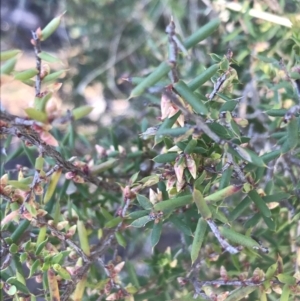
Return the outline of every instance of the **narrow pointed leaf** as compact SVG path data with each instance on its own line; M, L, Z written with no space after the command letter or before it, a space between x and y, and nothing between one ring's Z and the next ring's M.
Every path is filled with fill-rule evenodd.
M43 51L39 53L38 56L38 57L44 61L51 63L61 62L62 61L58 58L46 52Z
M57 17L56 17L50 21L42 31L42 35L41 40L44 41L48 38L56 31L60 24L61 20L62 16L63 18L64 13Z
M49 74L43 78L42 82L45 84L47 84L51 83L55 81L59 78L64 74L66 70L60 70Z
M258 208L261 214L265 216L266 217L271 217L271 213L270 209L269 209L264 201L257 192L256 190L253 190L248 193L248 194L251 199L255 204Z
M154 248L157 244L159 241L161 236L162 228L163 223L161 221L158 223L154 223L154 225L152 229L151 236L151 247Z
M198 209L198 211L205 220L211 218L212 216L212 214L206 202L203 197L202 193L199 190L195 189L194 188L193 195L193 199Z
M290 285L295 285L296 283L296 278L294 278L294 277L287 274L286 274L280 273L282 274L278 274L277 277L280 282Z
M208 23L203 26L200 27L199 30L198 30L185 40L184 43L183 43L186 49L189 49L208 37L219 27L220 23L221 23L219 19L213 19Z
M236 219L249 207L251 203L251 199L247 196L230 212L229 217L230 221L234 221Z
M53 270L50 268L47 272L48 283L50 294L51 301L52 300L60 300L60 296L59 291L57 279L55 274Z
M217 64L215 64L211 66L204 71L193 79L193 80L188 83L188 87L189 87L191 91L193 91L200 87L206 82L212 78L218 70L219 69L219 65Z
M258 248L260 247L258 243L250 237L246 236L226 227L220 227L220 233L227 239L237 244L250 248Z
M201 217L202 218L199 218L194 236L194 239L192 244L191 253L191 257L192 263L194 263L198 256L201 249L201 247L205 237L205 233L207 228L207 224L205 220Z
M242 287L238 289L237 289L230 294L226 299L226 301L237 301L242 300L242 299L250 294L256 290L260 289L259 288L254 286L249 286L247 287Z
M289 301L290 289L289 285L287 284L285 284L283 288L282 293L280 299L280 301Z
M77 223L77 228L80 244L81 247L84 253L88 256L90 255L90 251L88 235L87 231L83 222L83 221L78 220Z
M167 62L162 62L159 66L133 89L131 93L130 98L136 97L139 96L144 93L145 90L150 87L157 83L162 77L166 76L171 69L171 65Z
M33 108L28 108L26 109L25 110L26 114L32 119L43 123L46 123L48 119L48 117L46 113L39 111Z
M29 69L21 72L17 72L14 76L15 79L19 80L23 81L21 80L26 80L30 79L38 74L38 70L35 68L31 68L33 69Z
M48 203L48 202L51 198L54 193L61 175L62 171L62 169L59 169L55 171L51 176L50 182L47 190L44 196L44 204Z
M133 221L130 225L133 227L140 228L140 227L144 227L147 223L151 221L150 217L148 216L150 215L146 215L146 216L141 217Z
M6 282L10 284L15 286L17 289L18 290L26 294L29 294L30 293L27 287L15 277L10 277Z
M265 167L265 164L262 158L260 157L254 152L248 149L243 148L238 145L234 148L237 153L238 153L241 158L257 166Z
M198 113L198 114L205 115L209 112L208 111L206 107L202 102L193 92L184 82L180 80L180 81L174 84L174 87L180 96L189 104L190 104L194 111Z
M232 185L225 187L225 188L214 193L205 197L204 200L207 201L212 202L216 202L222 200L223 200L227 197L232 195L237 192L242 188L242 185Z
M153 161L157 163L166 163L175 161L175 160L178 155L179 154L174 152L171 152L163 154L157 156L153 158Z
M163 201L158 203L154 205L154 210L159 211L173 210L173 209L187 205L192 203L193 201L192 195L187 195L185 196L179 197Z
M289 122L287 126L287 137L288 145L290 150L294 149L297 146L298 142L299 131L298 124L298 118L293 117Z
M190 227L185 223L183 219L181 219L174 215L171 215L169 219L170 222L173 223L176 228L181 232L188 236L192 236L192 233Z
M82 118L88 115L94 108L90 106L86 105L87 106L82 106L77 108L72 111L72 113L74 120L77 120Z
M137 197L137 199L140 205L146 210L148 210L152 209L153 206L149 199L142 195L138 194Z
M14 69L15 65L17 61L17 59L16 58L12 58L8 60L5 63L0 66L0 71L1 71L0 73L3 74L10 74Z
M20 53L21 53L21 51L17 49L11 49L13 50L9 50L0 52L0 61L5 61L12 58L16 56Z

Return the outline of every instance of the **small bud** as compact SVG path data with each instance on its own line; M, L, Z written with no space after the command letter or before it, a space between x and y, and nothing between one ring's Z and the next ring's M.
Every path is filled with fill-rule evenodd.
M74 176L72 180L76 183L84 183L85 182L83 178L81 176L77 175L75 177Z
M40 76L41 80L50 73L50 66L48 64L44 63L41 68Z
M62 230L67 226L69 225L69 222L67 221L62 221L58 223L57 224L57 230L61 231Z
M40 185L36 185L34 188L34 193L37 195L43 195L44 190L42 186Z
M97 153L99 158L102 158L106 156L107 154L106 150L105 148L101 146L96 144L95 147Z

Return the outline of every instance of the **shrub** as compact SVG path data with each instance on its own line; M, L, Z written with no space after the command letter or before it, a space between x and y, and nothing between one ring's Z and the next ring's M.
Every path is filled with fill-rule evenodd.
M280 38L289 43L288 64L276 56L285 47L284 42L273 48L276 54L272 56L253 54L247 84L239 79L239 71L249 50L228 50L222 54L210 54L212 63L191 79L183 63L190 55L189 50L207 38L214 37L221 23L218 18L213 19L181 42L175 31L175 23L172 18L166 29L170 56L146 76L122 78L134 86L128 99L146 97L154 102L151 114L156 114L157 122L143 118L140 131L121 146L116 127L112 127L111 134L93 147L93 141L76 130L76 124L91 112L92 107L84 105L59 115L51 103L51 98L61 85L58 80L65 70L50 72L49 64L59 60L41 49L44 42L59 26L62 14L52 20L43 30L39 29L32 33L32 43L36 56L36 68L18 72L14 68L20 52L16 50L1 52L1 81L15 79L32 86L35 91L34 106L26 109L27 118L16 117L5 111L1 112L1 134L7 149L13 137L22 141L17 149L7 154L4 163L26 154L32 165L30 169L19 166L16 179L2 164L1 193L2 202L1 241L1 286L6 295L22 299L44 296L48 300L153 300L236 300L240 300L250 294L255 298L275 300L280 294L283 301L299 294L299 223L300 175L299 138L300 112L299 21L295 20L291 29L282 30ZM25 279L32 279L41 284L41 293L28 290ZM73 157L74 147L79 144L89 150L80 157ZM265 24L254 26L249 23L249 33L258 41L256 32ZM266 31L270 43L276 32L269 26ZM152 89L161 96L159 102L151 94ZM24 270L24 264L29 268L29 275ZM165 84L169 72L170 80Z

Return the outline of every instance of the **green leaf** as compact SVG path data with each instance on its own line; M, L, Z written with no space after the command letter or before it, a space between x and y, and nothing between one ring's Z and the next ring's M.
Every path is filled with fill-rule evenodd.
M218 70L219 69L219 65L217 64L215 64L211 66L204 71L193 79L193 80L188 83L188 87L189 87L191 91L193 91L200 87L206 82L212 78Z
M28 278L29 280L41 266L41 261L38 259L36 259L33 264L32 264L30 268L30 272Z
M153 161L157 163L166 163L175 161L175 160L178 155L179 154L174 152L171 152L163 154L157 156L153 158Z
M72 113L74 120L77 120L82 118L88 115L88 114L95 108L90 106L86 105L84 106L83 106L73 109Z
M285 284L291 285L295 285L296 283L296 278L294 278L294 277L287 274L281 273L282 274L278 274L277 277L279 281Z
M216 202L222 200L227 197L232 195L239 191L242 187L241 185L230 185L212 194L205 197L204 200L207 201L212 202Z
M205 115L209 112L208 111L206 107L202 102L193 92L184 82L180 80L180 81L174 84L174 87L178 93L188 104L190 104L194 111L198 113L198 114Z
M273 117L284 117L287 112L287 109L271 109L267 111L266 110L266 114Z
M151 247L154 248L157 244L159 241L161 234L162 230L162 226L163 224L161 220L159 223L154 223L154 225L152 229L151 236Z
M117 241L119 245L123 247L124 248L126 248L127 244L126 240L122 234L123 233L117 232L116 231L115 236Z
M249 207L251 203L251 199L247 196L230 212L229 217L230 221L234 221L235 220Z
M151 221L151 217L150 219L149 215L148 215L141 217L133 221L130 225L133 227L139 228L144 227L147 223Z
M212 214L202 194L199 190L195 189L194 188L193 195L193 200L195 203L198 209L198 211L205 220L206 220L212 217Z
M122 218L118 216L119 217L116 217L110 220L105 224L105 228L112 228L118 225L122 220Z
M184 196L178 197L172 199L166 200L158 203L154 205L154 210L159 211L173 210L173 209L187 205L192 203L193 201L192 195L188 195Z
M127 260L125 264L130 281L136 288L140 288L139 280L138 279L135 266L129 261Z
M258 248L260 247L258 243L250 237L246 236L235 231L229 228L225 227L220 227L220 233L227 239L233 242L246 247L251 248Z
M175 115L169 118L166 118L160 126L156 134L155 138L155 142L158 143L162 140L161 135L160 133L164 130L167 129L172 128L172 127L180 115L181 113L181 111L178 111Z
M146 210L148 210L152 209L153 206L149 199L142 195L138 194L137 197L137 199L140 205Z
M230 112L234 110L237 104L237 102L235 101L230 100L230 101L225 102L221 107L219 111L220 112L228 111Z
M275 263L268 268L268 270L267 270L265 275L268 280L272 278L275 274L275 271L276 273L278 267L278 263L277 262Z
M293 117L289 122L287 126L287 139L288 145L290 150L294 149L297 146L298 142L299 131L298 124L298 118Z
M61 19L64 14L64 13L56 17L49 22L42 31L41 34L41 40L44 41L52 35L56 30L59 26L61 21Z
M40 122L45 123L48 121L48 117L46 113L40 111L33 108L26 108L24 110L28 116L32 119Z
M174 215L171 215L169 219L170 222L173 223L176 228L181 232L188 236L192 236L192 233L190 227L181 219Z
M29 189L29 184L25 182L16 180L10 180L6 183L8 183L8 185L12 185L15 188L20 189L24 191L30 190Z
M280 149L278 150L272 151L268 153L263 154L260 158L264 161L265 164L269 163L269 162L278 158L281 154L281 150Z
M162 62L156 69L139 83L132 91L129 98L133 98L139 96L144 93L145 90L150 87L157 83L162 77L166 76L171 69L171 65L167 62Z
M282 292L280 299L280 301L289 301L290 289L289 285L287 284L286 283L283 287Z
M30 293L28 289L24 284L19 281L18 281L16 277L12 277L8 279L7 280L6 282L10 284L15 286L17 289L18 290L26 294L29 294Z
M130 219L136 219L144 216L149 214L149 211L147 210L138 210L133 212L132 212L129 214L128 214L127 218Z
M42 82L45 84L49 84L56 81L59 78L64 74L66 70L59 70L61 71L57 71L49 74L43 78Z
M24 71L20 72L16 72L14 76L15 79L23 81L23 80L27 80L30 79L38 74L38 70L35 68L31 68L33 69L28 69Z
M48 238L36 246L36 248L35 255L39 255L41 253L48 241Z
M201 217L198 221L195 233L194 238L192 245L191 252L191 259L192 263L194 263L198 256L201 249L201 247L205 237L206 227L207 229L207 224L205 220Z
M287 199L291 197L291 194L283 192L277 192L277 193L270 195L269 195L262 197L262 198L265 203L274 202L279 202L283 200L283 199Z
M1 65L0 72L2 74L10 74L14 69L15 65L17 61L17 59L16 58L12 58L8 60L3 64Z
M189 49L208 37L219 27L220 23L221 23L219 19L214 19L205 25L200 27L199 30L198 30L185 40L184 43L183 43L186 49Z
M159 134L163 136L177 136L184 135L188 130L189 132L190 128L184 127L178 127L176 128L162 129Z
M260 289L259 288L254 286L245 286L247 287L242 287L235 290L226 298L226 301L237 301L242 300L242 299L250 294L256 290Z
M88 256L90 255L90 248L89 244L88 233L84 224L84 222L78 219L77 222L77 231L80 243L80 246L84 253Z
M260 157L254 152L248 149L240 147L239 145L235 145L234 148L234 150L238 153L240 157L246 161L247 161L257 166L265 167L265 164L262 158Z
M258 208L261 214L265 216L266 217L271 217L271 212L269 208L268 208L266 204L257 192L256 190L253 190L248 193L248 194L251 199L255 204Z
M212 214L213 219L216 220L216 219L220 221L225 224L228 224L229 222L226 216L218 207L211 205L208 206Z
M39 53L38 56L41 59L47 62L52 63L60 62L62 61L58 58L49 54L50 53L44 52L43 51Z
M255 214L251 217L245 222L244 226L246 229L251 228L257 225L262 216L259 212Z
M197 140L192 138L188 143L184 149L184 153L186 154L190 154L193 153L193 152L197 145Z
M271 231L275 231L276 230L276 226L275 221L271 218L265 217L267 216L262 215L262 216L264 220L264 221L268 227Z
M5 61L10 59L16 56L20 53L21 53L21 51L17 49L11 49L13 50L9 50L0 52L0 61Z
M219 184L219 190L220 190L226 187L230 184L230 181L232 173L232 167L231 169L230 167L226 169L222 174Z

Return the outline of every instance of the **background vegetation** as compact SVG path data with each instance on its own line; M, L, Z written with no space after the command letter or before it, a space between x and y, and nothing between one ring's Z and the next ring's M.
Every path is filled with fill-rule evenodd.
M8 300L219 300L242 300L249 295L249 300L299 300L300 243L299 239L300 159L299 127L300 95L300 32L299 7L296 1L254 1L250 3L211 1L84 1L74 1L65 4L55 1L42 2L14 1L3 8L9 11L0 27L3 32L1 62L2 108L0 126L2 145L1 176L1 299ZM37 24L12 25L17 9L36 14ZM14 108L7 100L16 90L6 88L15 82L24 113L12 115ZM22 69L17 63L31 54L35 54L31 66ZM26 84L35 95L30 100L22 92Z

